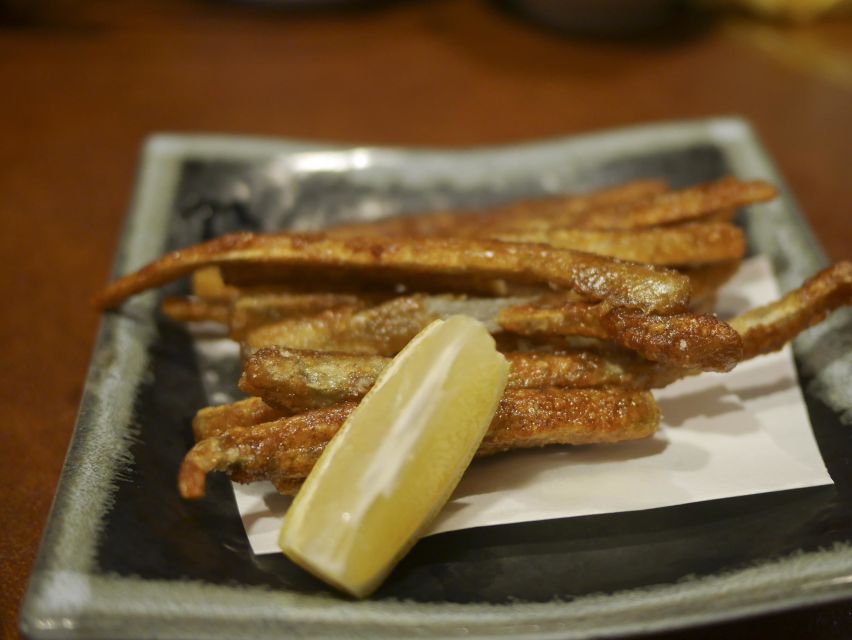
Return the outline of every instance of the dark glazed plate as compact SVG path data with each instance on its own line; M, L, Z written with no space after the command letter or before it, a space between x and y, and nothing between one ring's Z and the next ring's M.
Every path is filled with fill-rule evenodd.
M205 501L182 503L175 489L175 469L191 442L190 419L197 409L230 392L237 377L232 365L202 374L188 333L155 313L160 295L182 290L177 284L168 291L144 294L103 320L68 457L22 613L21 627L28 637L207 638L319 635L377 637L422 636L597 637L664 630L852 597L852 512L849 378L852 370L851 315L840 313L796 342L797 365L815 432L834 485L633 512L474 529L437 535L420 542L371 601L342 599L280 556L252 556L227 482L213 477ZM483 205L536 194L592 188L642 177L663 177L676 187L729 175L767 179L782 187L782 200L739 215L755 251L769 255L784 290L796 285L826 262L790 196L747 124L735 118L656 125L541 143L467 151L350 148L294 142L200 136L155 136L148 143L113 275L123 274L169 250L236 229L310 228L349 218L366 219L403 211Z

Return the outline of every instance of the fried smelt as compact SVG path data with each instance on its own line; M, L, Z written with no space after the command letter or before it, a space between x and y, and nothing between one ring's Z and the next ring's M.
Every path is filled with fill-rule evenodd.
M664 316L637 313L627 309L615 309L605 316L604 322L619 344L635 351L649 360L667 364L674 367L697 368L706 371L726 372L734 368L743 358L743 346L741 337L732 327L711 314L695 314L689 313Z
M257 293L237 296L231 304L228 320L230 335L232 339L239 341L251 331L259 327L288 319L312 316L328 310L344 308L354 310L359 310L381 301L382 297L362 295L335 293Z
M505 330L525 335L574 335L605 339L637 352L649 360L666 363L672 366L696 368L707 371L729 371L742 358L742 346L740 336L728 325L711 314L682 313L663 316L619 308L610 310L601 305L573 302L559 304L556 297L556 303L541 302L507 307L500 312L497 322Z
M391 361L389 357L380 356L294 350L280 347L262 348L247 361L239 385L243 392L261 397L269 405L296 413L331 406L342 402L358 400L371 388L380 373ZM564 353L508 353L509 371L507 388L584 387L626 384L627 378L623 367L614 355L577 350Z
M497 233L494 238L510 242L536 242L545 243L557 248L583 251L625 260L663 266L679 266L737 260L743 257L746 247L743 231L731 224L723 223L693 224L625 231L606 231L564 228Z
M367 223L357 223L338 226L328 230L329 235L339 237L378 236L481 236L483 230L533 219L555 226L568 225L584 211L622 204L667 192L667 184L658 180L638 180L626 184L583 194L570 194L541 197L518 201L478 211L446 211L400 216Z
M261 350L247 365L241 385L244 391L263 396L270 405L297 410L311 409L361 397L389 359L375 356L355 356L330 353L308 353L273 348ZM700 368L652 362L628 353L594 350L575 350L555 353L507 353L510 364L509 386L513 388L555 386L592 387L602 385L615 385L631 388L661 388L681 378L702 373ZM730 320L728 325L740 335L742 346L740 358L745 360L780 349L804 330L816 324L837 308L852 304L852 263L842 262L822 271L780 300L751 310ZM664 329L657 341L667 349L672 348ZM315 370L321 370L323 375L314 379L310 373ZM733 355L729 354L721 358L726 367ZM634 319L622 316L618 321L628 324ZM513 339L510 348L518 348ZM357 385L350 382L357 377Z
M194 436L197 441L206 438L218 435L232 428L239 427L246 427L274 420L288 414L280 409L271 407L258 397L252 397L230 404L207 407L199 410L193 420L192 427Z
M606 305L564 301L563 296L548 296L539 301L520 302L518 298L472 299L449 296L414 296L397 298L378 306L361 311L342 309L314 316L266 325L248 333L244 341L244 353L247 357L262 347L279 346L299 349L393 356L431 321L461 313L479 319L494 333L500 329L528 336L577 336L607 340L636 351L651 360L715 371L728 370L736 363L740 340L736 332L714 316L689 313L662 316L621 309L609 310Z
M777 190L771 185L762 181L741 181L731 176L720 180L699 186L654 196L638 202L629 203L604 210L588 210L573 226L580 228L625 230L662 225L695 221L728 209L771 200L777 196Z
M839 307L852 304L852 262L840 262L814 275L802 285L775 302L749 311L730 320L730 324L743 336L745 358L749 358L779 350L802 331L819 323L830 313Z
M221 324L227 324L231 315L229 302L188 297L165 297L161 303L161 311L164 315L177 322L196 322L209 321Z
M627 263L590 254L551 248L543 245L457 238L332 238L322 235L293 234L259 235L243 233L223 237L169 254L136 272L111 283L95 300L103 308L115 308L128 297L149 288L164 284L202 267L231 264L258 265L265 269L274 268L282 278L300 281L328 272L392 283L404 281L407 274L452 276L456 280L492 278L520 284L548 284L556 288L572 290L596 301L606 301L613 306L637 308L647 312L664 313L682 310L689 303L690 287L688 279L675 271L632 263Z
M523 298L474 299L455 296L430 296L416 295L393 299L381 305L360 311L345 309L331 311L311 317L295 319L263 326L247 333L243 343L243 356L248 357L263 347L278 346L299 349L393 356L431 321L459 313L473 317L483 322L492 333L504 330L527 336L575 336L608 340L637 351L654 360L669 361L680 366L698 366L712 371L726 367L718 358L729 355L731 344L739 342L737 334L714 317L689 314L661 316L636 313L629 324L609 316L606 305L570 302L547 308ZM650 326L656 327L666 325L668 338L678 338L678 344L685 341L688 351L661 349Z
M240 390L247 394L262 397L267 404L289 410L295 413L334 405L342 402L359 400L372 387L381 372L392 359L383 356L296 350L279 347L267 347L259 350L246 363L239 384Z
M361 354L395 355L421 330L439 316L427 307L422 296L409 296L395 299L381 305L360 311L350 307L330 310L312 317L291 319L263 326L250 331L244 336L243 353L248 355L263 347L276 346L319 351L334 351Z
M729 320L729 325L740 334L742 342L742 361L779 350L803 331L819 323L829 314L840 307L852 305L852 262L841 262L825 269L807 280L803 285L787 294L779 300L748 311ZM631 386L643 388L661 388L679 379L701 373L697 368L677 368L638 360L632 363L622 359L619 365L623 367L625 377Z
M481 444L478 455L485 455L522 448L532 448L556 444L581 444L608 443L645 438L653 435L659 425L660 415L659 408L650 392L606 388L602 389L518 389L507 392L498 407L497 413Z
M518 389L506 391L477 455L486 455L515 449L560 444L609 443L652 436L659 424L659 410L650 392L618 389L549 389L543 390ZM332 407L245 428L235 428L221 435L200 441L185 457L179 472L178 487L183 498L194 499L204 496L206 473L222 470L239 482L269 480L280 490L289 490L310 471L324 447L355 407L356 403L344 403Z
M219 435L202 439L185 456L178 473L178 488L182 497L190 499L200 498L204 495L206 474L212 471L225 471L237 482L249 482L268 479L277 484L282 481L291 486L294 479L301 480L313 466L325 445L356 407L356 403L344 403L329 408L244 427L235 427Z

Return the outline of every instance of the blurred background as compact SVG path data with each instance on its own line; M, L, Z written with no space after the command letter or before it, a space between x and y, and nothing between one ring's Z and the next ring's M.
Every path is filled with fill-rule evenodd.
M0 221L0 254L13 266L0 281L6 306L0 324L4 347L0 398L5 426L0 431L0 559L0 620L5 637L16 637L17 613L73 426L98 319L86 300L106 279L129 198L140 145L153 132L218 132L353 143L460 147L518 142L648 122L737 114L750 120L773 156L831 259L850 258L852 243L852 4L849 0L392 0L227 2L208 0L0 0ZM800 637L827 638L852 636L852 608L846 603L775 623Z

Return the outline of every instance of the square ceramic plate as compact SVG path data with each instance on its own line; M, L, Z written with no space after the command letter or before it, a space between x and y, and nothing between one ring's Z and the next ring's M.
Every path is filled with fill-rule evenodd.
M208 372L203 380L188 333L155 312L160 295L183 291L177 284L166 291L146 293L103 320L66 464L22 613L22 629L28 637L207 638L317 635L379 637L422 636L595 637L669 629L852 597L852 444L845 426L852 410L848 387L852 365L851 315L840 313L796 342L797 363L815 433L834 485L640 511L475 529L435 535L420 542L372 599L358 603L338 596L281 557L251 555L227 480L213 477L205 501L181 502L174 487L178 462L191 444L190 421L196 409L216 401L209 390L234 385L236 371ZM351 148L295 142L200 136L155 136L145 146L137 187L113 272L117 277L171 249L236 229L314 228L349 218L367 219L404 211L479 206L537 194L587 189L643 177L662 177L678 187L726 175L768 179L782 188L780 201L739 214L754 251L769 254L783 289L794 287L826 262L790 195L746 123L732 118L645 126L548 142L466 151Z

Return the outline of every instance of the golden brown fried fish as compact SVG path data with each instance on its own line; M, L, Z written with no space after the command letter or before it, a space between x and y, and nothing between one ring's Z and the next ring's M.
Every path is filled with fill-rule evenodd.
M296 350L279 347L262 348L246 362L239 389L248 394L261 397L268 405L296 413L331 406L342 402L359 400L372 387L380 372L390 363L390 358L382 356ZM628 383L624 363L634 360L628 356L619 360L616 355L577 350L563 353L507 353L506 357L510 365L507 388L584 387L614 386ZM234 425L243 426L237 420Z
M522 284L545 285L572 290L592 300L659 313L680 311L688 304L690 292L689 280L675 271L619 261L589 254L551 248L543 245L456 238L331 238L320 234L312 235L289 234L263 235L244 233L227 236L169 254L136 272L111 283L96 299L98 305L106 309L118 306L129 296L176 279L202 267L233 264L259 266L266 274L273 273L284 280L303 281L317 274L345 273L347 278L376 280L390 284L404 282L407 276L450 276L461 284L469 277L475 281L489 278Z
M620 441L648 437L654 433L659 423L659 410L650 392L616 389L534 389L515 389L506 392L477 455L486 455L514 449L559 444L584 444ZM218 436L203 439L186 455L179 472L178 485L182 497L191 499L203 497L206 473L225 470L238 483L269 479L281 491L290 492L310 471L324 447L355 407L355 402L343 404L244 428L234 428Z
M544 243L557 248L582 251L625 260L661 266L680 266L720 262L741 259L745 253L745 239L742 230L729 223L709 223L705 224L691 224L624 231L615 231L562 228L498 233L494 238L509 242L533 242Z

